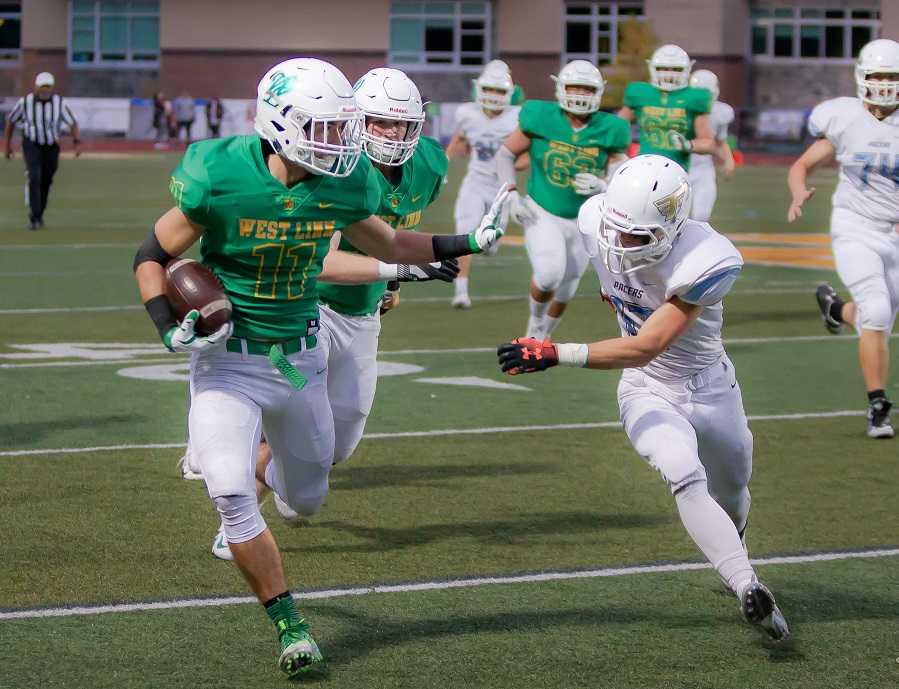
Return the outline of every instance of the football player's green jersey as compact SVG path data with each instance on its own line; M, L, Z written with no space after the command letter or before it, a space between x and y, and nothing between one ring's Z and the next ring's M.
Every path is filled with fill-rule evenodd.
M375 171L364 156L349 177L341 178L312 174L289 188L272 175L263 154L263 141L257 136L237 136L191 144L171 179L170 190L177 206L189 219L205 228L200 245L201 261L219 277L233 306L234 337L278 341L311 334L318 326L318 287L316 282L333 233L375 213L380 203L380 189Z
M421 224L423 210L439 196L448 167L447 157L439 143L433 138L421 137L413 155L402 167L400 180L395 187L378 169L374 168L381 192L381 202L376 214L397 230L414 230ZM363 285L339 285L320 283L319 290L321 300L336 311L344 315L357 316L373 314L379 310L380 302L386 288L386 280ZM339 249L361 253L349 241L341 237Z
M583 128L575 130L557 102L529 100L523 105L519 114L519 127L531 140L530 154L531 164L528 193L535 202L548 212L564 218L575 218L586 197L576 193L573 187L574 177L578 172L587 172L603 176L610 153L626 152L631 140L630 127L626 121L612 114L599 111L591 114Z
M669 158L680 164L685 169L689 169L690 152L677 150L672 146L671 133L678 132L689 140L695 139L694 121L697 116L711 112L711 93L705 89L686 87L672 91L665 91L645 82L633 82L627 85L624 95L624 105L633 110L639 131L640 145L639 154L658 154Z

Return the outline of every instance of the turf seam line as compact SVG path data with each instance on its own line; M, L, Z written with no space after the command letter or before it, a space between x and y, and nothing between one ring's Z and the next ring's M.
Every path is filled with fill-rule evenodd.
M350 588L340 588L295 592L293 597L298 600L317 600L385 593L403 593L488 586L624 576L657 573L667 573L713 569L709 563L684 562L682 563L637 565L624 567L583 570L557 571L518 575L479 577L400 584L387 584ZM250 596L231 596L216 598L181 599L163 601L85 606L80 606L0 611L0 620L35 619L187 608L214 607L255 603L257 598ZM756 566L801 564L854 559L870 559L899 556L899 548L858 551L839 551L807 554L752 558L751 563Z
M617 428L621 426L620 421L594 422L516 426L502 426L460 429L441 429L385 433L369 433L363 435L363 439L370 440L463 435L476 435L496 433ZM128 444L74 448L58 448L0 451L0 457L11 457L37 455L66 454L146 449L163 449L182 448L186 446L184 442L170 443ZM751 415L747 417L749 421L764 421L797 420L816 418L833 418L865 415L865 411L853 410L840 410L838 411L780 414L760 415Z

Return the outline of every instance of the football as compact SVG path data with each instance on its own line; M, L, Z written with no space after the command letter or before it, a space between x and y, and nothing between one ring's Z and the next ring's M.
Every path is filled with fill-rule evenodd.
M166 295L180 321L189 311L196 309L200 315L195 330L201 334L211 334L231 319L232 305L225 293L223 285L210 269L192 259L177 258L169 262L165 268L166 282Z

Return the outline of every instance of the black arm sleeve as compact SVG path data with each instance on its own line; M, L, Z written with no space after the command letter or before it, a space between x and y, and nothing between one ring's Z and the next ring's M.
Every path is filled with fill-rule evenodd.
M473 254L468 235L432 235L432 244L435 261L439 261Z
M134 258L133 267L135 271L140 264L148 261L152 261L158 263L164 267L173 257L164 250L160 244L155 234L155 230L151 230L148 236L140 246L137 251Z
M177 319L171 305L165 295L159 295L148 300L144 305L150 317L157 329L162 340L166 333L173 327L178 325Z

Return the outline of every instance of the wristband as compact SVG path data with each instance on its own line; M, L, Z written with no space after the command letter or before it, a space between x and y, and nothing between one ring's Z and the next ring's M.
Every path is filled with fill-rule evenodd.
M145 308L158 331L160 338L164 340L165 335L174 327L178 325L177 319L169 301L164 295L159 295L150 299L144 303Z
M441 261L447 259L470 255L480 251L475 242L475 246L471 246L472 240L468 237L470 233L461 235L432 235L432 245L435 261Z
M377 270L379 280L396 280L398 276L398 264L389 264L379 261L378 262Z
M557 352L559 365L578 367L586 367L588 358L588 344L563 343L555 345Z

